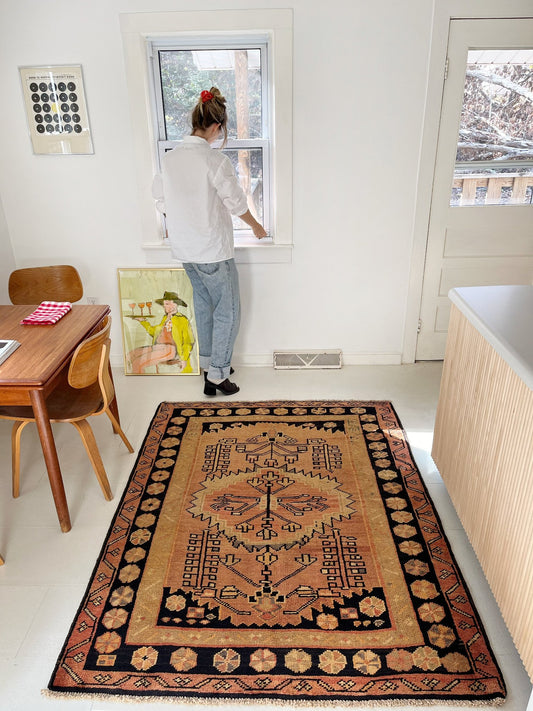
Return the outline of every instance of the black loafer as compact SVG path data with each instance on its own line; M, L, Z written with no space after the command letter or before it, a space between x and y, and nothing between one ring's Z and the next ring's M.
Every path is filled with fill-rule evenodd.
M232 395L238 392L241 389L234 383L229 381L229 379L226 379L220 383L216 384L206 379L204 387L204 394L208 396L215 396L218 390L224 395Z

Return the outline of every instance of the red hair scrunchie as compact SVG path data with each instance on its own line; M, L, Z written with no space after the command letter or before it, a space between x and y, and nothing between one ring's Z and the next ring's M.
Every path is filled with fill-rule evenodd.
M201 92L201 97L202 103L205 103L210 100L213 99L213 94L209 91L205 90Z

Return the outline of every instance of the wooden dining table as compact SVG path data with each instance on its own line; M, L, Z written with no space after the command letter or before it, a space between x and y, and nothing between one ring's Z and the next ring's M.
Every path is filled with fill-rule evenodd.
M32 405L55 505L61 529L64 533L71 529L70 516L60 467L46 403L47 398L56 385L61 372L68 364L77 346L95 330L110 310L109 305L73 305L71 311L53 325L21 325L20 321L34 311L37 305L0 305L0 339L14 339L21 344L0 366L0 406ZM118 410L115 400L111 408L118 420Z

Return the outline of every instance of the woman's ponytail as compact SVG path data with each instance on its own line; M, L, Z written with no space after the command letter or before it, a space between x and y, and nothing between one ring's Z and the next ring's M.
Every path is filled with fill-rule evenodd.
M223 146L227 140L227 124L226 101L217 87L211 87L209 91L205 90L201 92L199 99L192 112L192 132L193 136L197 131L204 131L215 123L220 125L224 133L224 137Z

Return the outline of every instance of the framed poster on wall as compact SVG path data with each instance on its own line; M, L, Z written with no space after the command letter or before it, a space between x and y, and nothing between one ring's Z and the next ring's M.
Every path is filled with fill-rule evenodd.
M118 271L124 354L125 375L196 375L200 374L196 324L194 315L192 287L184 268L159 269L155 268L125 268Z
M19 67L31 141L35 154L94 154L85 96L81 65L55 66Z

